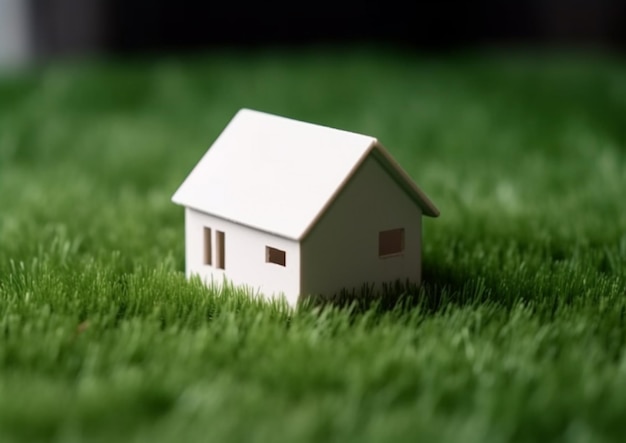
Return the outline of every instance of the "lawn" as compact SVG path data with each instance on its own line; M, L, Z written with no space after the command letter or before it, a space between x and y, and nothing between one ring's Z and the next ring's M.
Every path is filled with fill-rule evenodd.
M450 442L622 441L626 432L626 62L607 56L549 54L459 55L439 59L375 50L338 52L218 54L182 59L64 62L7 74L0 78L0 441L89 441ZM239 289L217 294L184 277L183 210L170 202L171 195L235 112L242 106L377 136L440 208L441 218L424 220L424 285L420 290L349 304L301 307L293 312L284 305L251 300Z

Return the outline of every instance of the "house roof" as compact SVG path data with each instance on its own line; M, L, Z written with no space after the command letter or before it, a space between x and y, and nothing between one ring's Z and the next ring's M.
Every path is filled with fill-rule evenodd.
M368 155L374 155L399 185L427 216L439 216L438 210L375 138L359 134L302 122L242 108L235 116L171 198L175 203L257 229L295 240L303 239Z

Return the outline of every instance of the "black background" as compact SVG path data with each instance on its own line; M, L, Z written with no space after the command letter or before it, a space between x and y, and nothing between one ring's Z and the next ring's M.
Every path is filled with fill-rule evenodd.
M384 1L355 3L320 1L281 2L215 1L200 2L163 0L33 0L33 16L37 50L42 54L64 54L94 52L115 54L194 51L216 48L299 47L306 45L380 44L396 46L418 51L437 52L480 47L514 47L537 48L551 47L602 50L623 53L626 49L626 1L612 0L544 0L513 2L478 1L462 2L441 1L417 2Z

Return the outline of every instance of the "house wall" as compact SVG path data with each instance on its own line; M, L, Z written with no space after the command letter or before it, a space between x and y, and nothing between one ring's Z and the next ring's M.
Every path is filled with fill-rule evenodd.
M364 283L374 283L379 289L381 283L399 279L419 283L421 278L421 210L395 182L373 157L369 157L331 205L326 213L303 241L301 247L301 261L302 265L301 288L303 294L318 294L331 295L343 289L361 288ZM385 258L378 257L378 237L379 231L405 227L405 249L402 255Z
M300 255L298 242L269 234L187 208L185 212L186 276L199 275L208 285L212 282L219 285L223 282L225 277L237 285L246 285L255 292L260 292L270 297L284 294L290 303L295 304L299 293L299 283ZM214 234L218 230L225 233L225 270L215 268L217 247ZM266 245L286 251L286 267L266 262ZM213 265L204 265L204 227L212 228Z

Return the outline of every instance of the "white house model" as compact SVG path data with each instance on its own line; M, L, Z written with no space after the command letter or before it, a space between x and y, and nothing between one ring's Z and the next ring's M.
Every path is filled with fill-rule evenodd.
M291 305L296 305L300 295L331 295L345 289L359 289L365 284L376 286L397 280L421 283L421 216L439 216L438 210L375 138L244 109L237 113L173 196L172 201L185 207L186 276L199 275L206 283L219 285L226 281L249 288L268 297L284 295Z

